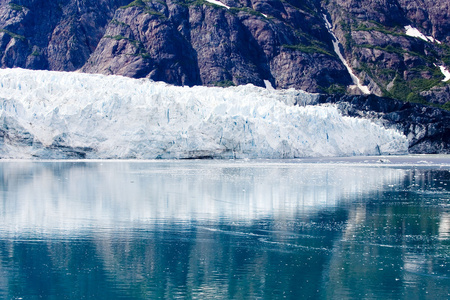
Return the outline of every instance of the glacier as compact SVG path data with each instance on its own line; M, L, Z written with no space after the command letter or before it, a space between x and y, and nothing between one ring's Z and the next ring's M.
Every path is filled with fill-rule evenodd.
M219 158L284 158L394 154L406 154L408 147L407 137L395 130L386 128L369 120L343 116L334 105L315 105L319 95L293 89L285 90L267 89L249 85L228 88L210 87L180 87L150 80L72 72L38 71L19 69L1 69L0 77L0 158L20 158L62 159L71 158L102 159L144 159Z

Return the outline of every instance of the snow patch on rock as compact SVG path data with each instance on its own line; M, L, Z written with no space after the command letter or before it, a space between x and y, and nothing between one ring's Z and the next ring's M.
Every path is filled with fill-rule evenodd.
M351 77L354 84L354 86L350 86L350 88L357 87L362 93L367 94L371 94L369 87L362 84L361 85L360 79L356 76L348 63L343 56L340 50L339 46L339 42L337 38L332 30L332 26L330 22L328 20L326 15L323 15L324 20L327 28L332 37L332 39L334 50L337 55L348 71Z
M439 67L442 73L445 77L442 81L445 82L450 80L450 71L444 66L443 65L439 66Z
M207 2L220 6L224 7L228 9L229 9L231 8L220 1L216 0L206 0Z
M441 44L441 42L431 36L426 36L420 32L417 28L412 27L412 26L409 25L404 27L406 31L406 35L413 37L419 38L425 41L435 43Z

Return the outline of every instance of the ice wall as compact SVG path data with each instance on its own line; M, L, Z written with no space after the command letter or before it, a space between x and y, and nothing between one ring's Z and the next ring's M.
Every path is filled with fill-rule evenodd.
M407 138L394 130L388 130L368 120L345 117L333 106L314 106L317 95L291 89L282 91L264 89L249 85L229 88L177 87L144 79L139 80L123 77L15 69L0 69L0 158L64 158L73 157L96 158L190 158L203 157L226 158L285 158L323 156L342 156L405 153L407 149Z

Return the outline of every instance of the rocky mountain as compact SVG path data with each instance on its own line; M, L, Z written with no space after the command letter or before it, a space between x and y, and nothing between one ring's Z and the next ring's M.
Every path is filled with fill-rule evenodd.
M261 87L269 82L274 88L296 88L311 92L330 93L361 93L361 89L355 88L355 78L373 94L415 102L431 103L449 109L450 87L445 74L450 67L450 8L447 0L190 0L11 0L1 0L0 5L0 51L1 67L14 67L122 75L137 78L144 77L177 85L190 85L227 86L251 83Z

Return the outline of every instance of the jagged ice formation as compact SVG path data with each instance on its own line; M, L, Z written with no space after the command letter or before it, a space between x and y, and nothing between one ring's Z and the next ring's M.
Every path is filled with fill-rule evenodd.
M290 158L301 157L394 154L407 152L408 144L406 137L393 129L387 129L368 120L343 116L334 105L315 105L318 95L292 89L286 90L271 90L248 85L228 88L178 87L145 79L133 79L124 77L16 69L2 69L0 75L0 158L132 158L146 159L161 158Z

